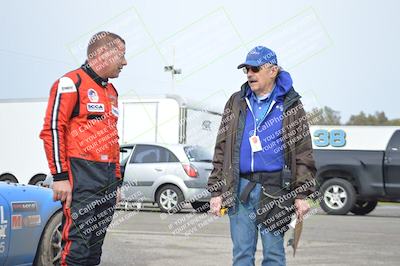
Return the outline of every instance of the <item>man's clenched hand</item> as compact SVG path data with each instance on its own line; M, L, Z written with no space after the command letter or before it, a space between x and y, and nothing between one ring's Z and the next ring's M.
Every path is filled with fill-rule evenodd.
M303 199L295 199L295 204L297 220L302 221L304 216L310 209L310 207L307 201Z
M216 197L212 197L210 200L210 212L215 215L220 216L221 216L220 211L220 210L222 206L222 197L220 196Z

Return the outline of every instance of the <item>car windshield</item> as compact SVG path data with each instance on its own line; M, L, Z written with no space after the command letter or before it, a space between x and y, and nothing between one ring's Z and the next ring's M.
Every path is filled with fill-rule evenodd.
M185 147L184 148L185 152L190 162L212 162L212 154L206 149L202 147L198 146L187 146Z

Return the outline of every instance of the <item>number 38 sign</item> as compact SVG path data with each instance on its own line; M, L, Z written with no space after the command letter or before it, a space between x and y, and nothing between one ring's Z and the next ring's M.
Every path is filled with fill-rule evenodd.
M330 145L333 147L341 147L345 146L346 142L346 135L345 131L341 130L329 130L331 131L325 130L316 130L313 135L315 139L314 140L314 144L318 147L326 147Z

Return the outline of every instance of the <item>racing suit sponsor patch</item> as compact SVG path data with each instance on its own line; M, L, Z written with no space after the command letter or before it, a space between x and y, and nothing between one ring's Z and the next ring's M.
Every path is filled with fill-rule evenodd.
M58 88L58 93L68 93L75 92L77 91L74 83L72 79L68 77L63 77L59 79Z
M98 103L88 103L87 106L87 111L92 112L105 112L104 104Z
M92 88L90 88L87 93L88 97L91 103L92 102L97 102L99 101L99 97L96 91Z
M117 117L119 117L119 111L117 106L116 108L113 104L112 106L112 114Z

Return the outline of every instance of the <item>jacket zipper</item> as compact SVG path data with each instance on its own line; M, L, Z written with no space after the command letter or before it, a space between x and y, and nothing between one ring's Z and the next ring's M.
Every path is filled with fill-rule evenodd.
M256 136L256 130L257 128L256 119L251 106L248 99L246 98L245 98L247 105L252 115L254 124L254 131L253 136ZM251 152L251 172L254 172L254 153L252 149Z
M245 98L247 105L253 117L254 125L254 132L253 136L256 136L256 134L258 127L256 121L256 119L250 104L248 99L246 98ZM264 116L262 121L260 121L260 123L265 119L276 103L276 102L277 101L273 100L270 105L269 108ZM254 172L254 153L255 152L251 151L251 172Z

